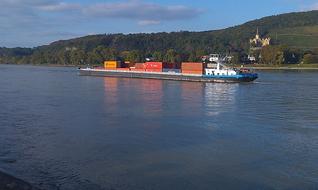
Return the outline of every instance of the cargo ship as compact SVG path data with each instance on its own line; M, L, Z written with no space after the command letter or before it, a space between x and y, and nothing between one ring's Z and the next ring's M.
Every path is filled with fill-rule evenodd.
M227 67L220 62L214 63L204 63L182 62L179 69L177 64L172 64L160 62L155 62L137 63L132 67L128 67L116 61L104 61L104 67L100 68L79 68L79 74L89 76L114 77L129 78L150 79L171 80L182 81L205 82L223 82L227 83L240 82L250 82L255 80L258 78L258 74L248 69L243 68L239 69L231 68Z

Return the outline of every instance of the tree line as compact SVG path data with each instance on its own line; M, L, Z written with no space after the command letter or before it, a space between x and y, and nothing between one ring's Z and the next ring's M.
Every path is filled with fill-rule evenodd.
M262 36L268 36L272 30L296 27L318 25L318 11L311 11L302 13L292 13L275 16L267 17L249 22L241 25L221 30L198 32L192 32L184 31L167 33L163 32L159 33L135 34L110 34L94 35L68 40L58 41L49 45L32 48L0 48L0 63L33 64L51 64L68 65L91 64L100 64L105 60L123 60L133 62L143 62L147 58L151 57L156 61L174 62L189 61L200 61L201 56L213 53L220 53L226 55L232 55L232 63L245 63L247 55L250 54L249 49L249 39L255 35L256 29L258 26ZM310 49L310 50L290 48L284 46L274 40L271 46L263 48L256 56L259 63L270 64L301 63L316 63L318 53L317 49Z
M68 65L84 65L88 64L93 65L101 65L106 60L115 60L128 61L132 63L145 62L146 58L150 58L154 61L160 61L172 63L177 63L185 61L193 62L197 62L201 61L201 57L209 53L203 49L199 49L189 52L185 51L179 52L172 48L162 51L147 52L139 50L131 50L119 51L115 49L99 45L90 51L74 47L69 48L69 47L61 49L56 52L46 51L41 49L15 48L14 50L5 48L0 48L0 63L31 64L45 64ZM249 54L254 56L256 59L256 63L273 65L290 64L311 64L318 63L318 49L305 50L292 48L281 45L270 45L252 53L245 51L229 51L228 55L232 56L231 64L246 64L251 63L247 58Z

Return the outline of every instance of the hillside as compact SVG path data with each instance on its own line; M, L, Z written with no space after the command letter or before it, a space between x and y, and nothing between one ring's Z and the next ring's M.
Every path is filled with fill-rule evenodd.
M289 46L290 47L304 49L318 49L318 27L317 25L315 26L307 26L299 27L287 28L281 29L271 30L269 36L277 42L277 43Z
M303 52L309 50L316 52L318 48L318 11L291 13L267 17L248 22L244 24L221 30L217 30L200 32L186 32L186 31L167 33L135 34L124 35L122 34L114 34L94 35L68 40L54 42L52 44L31 49L25 48L15 48L11 49L3 48L0 49L0 63L22 63L45 64L72 64L87 63L96 64L105 59L110 59L121 58L132 61L142 61L146 57L153 57L159 61L165 60L170 62L175 61L193 61L198 60L200 56L214 52L223 53L239 54L248 53L249 47L249 39L255 35L256 29L258 27L262 36L270 36L274 45L285 45L298 51L296 52Z

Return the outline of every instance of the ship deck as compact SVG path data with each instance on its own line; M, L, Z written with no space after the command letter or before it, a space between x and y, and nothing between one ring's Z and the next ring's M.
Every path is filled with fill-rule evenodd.
M249 82L254 80L258 77L255 78L251 77L247 77L243 75L223 76L210 76L195 74L187 74L168 72L151 72L129 71L124 71L110 70L94 69L86 68L83 68L79 69L79 74L83 76L91 76L110 77L133 78L146 79L169 80L181 81L202 82L220 82L224 83L245 82Z

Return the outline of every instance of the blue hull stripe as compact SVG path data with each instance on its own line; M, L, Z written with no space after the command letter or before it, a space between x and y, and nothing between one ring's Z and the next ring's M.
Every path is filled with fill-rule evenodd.
M203 75L203 78L228 78L226 79L231 78L235 79L246 78L258 78L258 75L256 74L240 74L238 75Z

